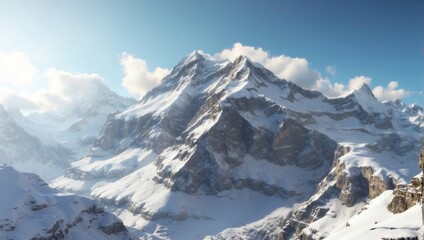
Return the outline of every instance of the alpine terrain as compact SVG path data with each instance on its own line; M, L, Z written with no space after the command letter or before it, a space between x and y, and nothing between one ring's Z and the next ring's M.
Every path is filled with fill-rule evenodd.
M90 199L69 194L65 194L51 188L35 174L23 174L8 166L4 167L0 167L0 188L2 192L0 196L0 239L30 239L34 240L53 239L111 239L128 240L132 239L122 222L115 216L109 213L105 212L103 208L98 206L98 203Z
M0 165L6 164L10 165L21 171L38 173L45 181L50 181L64 174L65 169L69 166L69 162L82 157L88 152L106 120L109 114L122 110L135 103L134 99L120 97L105 85L99 81L97 85L92 89L89 90L93 93L88 97L82 98L57 111L40 112L34 112L25 116L17 109L5 109L0 105Z
M272 239L340 239L350 234L351 238L375 239L386 237L415 237L419 235L420 213L416 205L396 216L386 208L394 197L392 191L399 184L406 184L419 173L418 158L424 126L423 109L415 105L407 106L400 101L380 103L366 84L344 97L331 99L316 91L306 90L288 81L278 78L262 66L242 56L233 61L215 61L211 56L199 51L194 51L175 66L170 74L162 80L160 85L145 95L142 100L109 118L86 156L70 164L65 175L53 181L52 186L64 190L87 195L103 202L138 236L144 239ZM74 129L79 135L92 120L83 117L65 131L64 142Z

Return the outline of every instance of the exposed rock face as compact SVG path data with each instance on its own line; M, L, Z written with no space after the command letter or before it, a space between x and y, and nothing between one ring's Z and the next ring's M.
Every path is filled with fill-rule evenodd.
M322 181L318 187L318 192L314 197L305 203L288 217L280 222L280 227L283 229L279 236L285 239L290 239L298 237L300 239L316 239L311 236L320 229L312 229L307 232L303 231L311 223L320 219L328 214L331 209L326 205L331 199L338 198L341 204L350 207L366 199L371 199L379 195L384 191L388 189L393 189L394 184L390 178L387 182L379 177L374 175L374 170L370 167L365 167L350 169L355 174L349 174L345 172L347 166L339 163L339 159L335 159L335 167L326 178ZM345 153L348 149L342 148L337 151Z
M274 138L272 145L271 161L279 165L295 165L302 168L306 168L315 169L319 167L323 164L323 160L328 159L333 159L336 146L336 143L323 134L316 131L311 131L302 126L302 125L291 119L287 119L284 123L282 128L278 132Z
M422 173L414 177L413 177L410 184L398 184L393 192L393 196L394 195L393 199L387 207L391 212L396 213L401 213L405 211L415 205L422 202L422 191L423 187L422 185L423 181L423 177ZM419 165L422 169L424 158L422 152L419 158Z
M391 212L396 213L401 213L405 211L411 207L419 203L421 199L421 192L413 188L408 188L408 186L406 185L399 185L394 192L394 196L392 201L388 206L388 208Z

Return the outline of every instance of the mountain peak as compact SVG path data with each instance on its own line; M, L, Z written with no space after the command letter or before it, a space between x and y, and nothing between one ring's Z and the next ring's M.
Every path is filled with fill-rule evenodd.
M250 59L246 56L245 55L241 55L234 60L234 65L239 65L254 66L257 64L255 63Z
M214 59L208 54L207 54L200 50L195 50L193 51L183 59L183 62L201 61L207 60L211 61Z
M368 96L376 100L376 98L372 91L367 83L363 83L360 88L356 89L351 93L357 97L362 96Z
M260 63L252 61L250 58L244 55L241 55L235 59L233 63L236 66L244 66L248 68L252 68L267 69L260 64Z
M374 96L368 84L367 83L363 83L360 88L359 88L353 91L359 93L364 93L369 94Z
M195 50L183 58L173 69L171 73L171 75L172 75L179 72L183 69L188 69L190 68L197 63L200 63L200 65L209 65L206 63L210 62L214 62L214 61L213 57L207 54L200 50Z

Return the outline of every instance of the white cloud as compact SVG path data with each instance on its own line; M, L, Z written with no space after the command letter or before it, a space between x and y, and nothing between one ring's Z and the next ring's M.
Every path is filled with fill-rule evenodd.
M326 68L326 72L330 74L331 76L335 76L337 72L335 66L328 65Z
M324 85L320 90L326 95L330 97L337 97L342 96L348 94L361 87L365 83L371 86L372 79L371 77L363 76L357 76L351 79L350 79L347 86L340 83L336 83L332 84L328 79L323 85ZM391 81L386 88L380 85L375 87L372 91L377 100L382 101L391 101L404 98L410 95L410 92L403 89L398 89L399 86L397 81Z
M349 80L348 87L347 91L350 92L354 91L354 90L358 89L365 83L369 85L371 84L371 82L372 78L365 76L357 76Z
M102 79L98 74L74 73L51 68L46 71L45 75L47 79L47 86L39 90L34 94L26 94L27 97L32 98L35 103L43 110L54 110L65 107L68 105L86 102L96 97L95 93L104 92L107 88Z
M148 91L159 85L160 81L167 75L170 73L170 70L165 68L157 68L153 71L149 72L145 60L133 57L133 56L126 53L122 53L120 60L120 64L122 65L125 75L123 79L122 84L129 92L131 94L136 97L141 97L145 95Z
M334 83L334 84L328 79L321 79L317 81L317 90L321 91L324 94L329 97L338 97L343 95L346 94L346 88L343 84L339 83Z
M232 48L224 50L214 55L214 59L222 60L226 59L233 61L242 54L255 62L262 64L266 68L273 72L277 76L282 79L285 79L293 82L305 88L317 90L318 88L318 81L322 79L320 73L317 71L309 68L309 62L304 58L294 58L283 55L276 56L272 56L261 48L257 48L250 46L245 46L240 43L235 43Z
M0 101L3 106L9 109L18 109L24 111L34 111L39 109L38 105L32 101L24 97L17 95L14 92L4 93L8 90L2 89L0 92L1 96Z
M331 83L331 81L327 79L323 80L320 80L321 84L320 84L318 89L327 96L330 97L339 97L350 93L358 89L365 83L369 85L371 84L372 78L365 76L357 76L351 79L350 79L347 86L341 83L335 82L337 83Z
M392 101L397 99L401 99L409 95L409 92L403 89L397 89L398 87L398 82L396 81L391 81L387 86L386 88L382 87L383 86L378 86L373 89L373 93L379 101Z
M102 78L97 74L74 73L53 69L49 69L45 72L46 86L32 92L25 90L16 89L0 88L0 102L7 108L18 108L25 112L36 111L53 111L65 109L91 100L101 94L105 92L108 88L103 82Z
M24 53L20 52L16 52L4 53L0 52L0 84L5 85L9 85L15 87L23 87L27 86L33 82L34 77L37 73L37 69L32 65L28 57Z
M48 91L68 100L73 100L86 98L92 95L93 93L103 89L106 87L103 82L102 78L97 74L93 73L89 74L85 73L73 73L52 68L46 71L46 75L48 82Z
M99 74L72 73L51 68L46 71L45 75L35 78L38 71L32 64L29 59L23 52L0 53L0 103L7 108L17 108L25 112L32 111L45 111L62 109L73 104L78 104L96 97L96 93L104 93L107 88ZM36 90L34 86L39 86Z

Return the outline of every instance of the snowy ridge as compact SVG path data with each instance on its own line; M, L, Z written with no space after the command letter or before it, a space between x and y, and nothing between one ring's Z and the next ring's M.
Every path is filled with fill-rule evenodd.
M15 121L16 113L9 114L0 104L0 165L11 165L22 171L31 172L35 172L44 176L49 180L51 180L61 175L67 166L67 162L71 159L71 154L69 150L63 147L55 145L51 146L43 144L40 139L30 134ZM43 163L43 168L38 167Z
M195 51L180 62L157 88L148 93L139 103L110 118L87 156L71 165L66 175L52 182L54 187L87 194L99 199L113 208L117 214L143 238L177 239L225 238L265 236L288 239L309 235L316 221L324 221L326 225L318 235L324 237L345 227L346 221L363 207L366 200L376 197L400 182L407 182L417 173L416 160L423 129L423 116L420 107L378 103L367 85L343 98L329 99L319 92L305 90L294 84L277 78L270 71L242 56L232 62L216 62L203 53ZM339 208L346 209L344 216L332 214Z
M80 99L79 101L69 105L57 112L32 113L27 116L22 115L18 109L5 109L0 106L0 165L6 164L25 172L33 172L42 176L45 180L50 181L64 174L65 169L68 167L70 162L85 156L93 144L108 116L113 113L122 110L135 103L135 100L131 99L123 98L117 95L102 84L97 89L93 89L93 94L85 99ZM38 167L43 163L43 168Z
M37 176L33 174L24 174L17 171L11 167L0 167L0 188L2 192L0 196L0 239L114 239L132 239L123 224L116 216L105 212L103 208L99 207L98 203L90 199L63 193L51 188L42 180Z
M136 103L135 99L120 97L102 84L97 89L93 89L93 94L87 98L83 98L69 105L65 108L58 111L53 112L33 113L27 116L16 119L19 125L32 135L38 137L44 144L51 145L60 145L66 147L71 151L73 159L78 159L84 156L91 147L107 119L109 115L123 110L129 106Z

